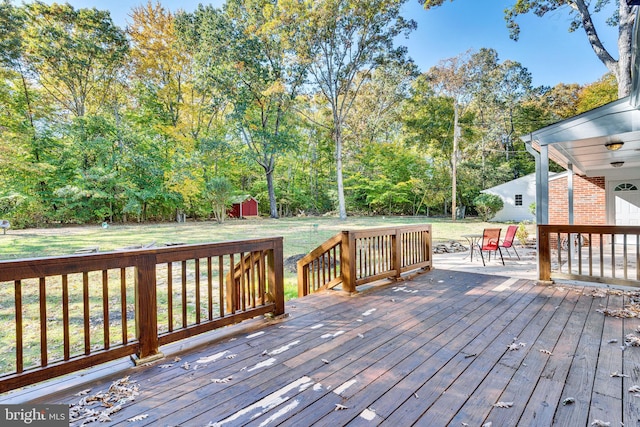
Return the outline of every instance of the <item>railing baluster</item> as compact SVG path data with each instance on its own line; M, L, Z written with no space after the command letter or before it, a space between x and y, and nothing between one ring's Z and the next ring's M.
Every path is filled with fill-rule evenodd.
M48 353L47 340L47 321L46 298L46 282L44 277L39 278L39 287L40 327L41 355L41 366L48 366L48 358L47 351Z
M578 232L577 236L577 240L578 264L578 274L582 276L582 234Z
M600 259L600 277L604 277L604 243L603 234L601 233L599 234L600 242L600 253L599 251Z
M84 317L83 319L84 325L84 354L89 355L91 350L90 343L90 316L89 293L89 287L88 272L83 272L82 276L83 278L83 303L84 309L83 313Z
M623 268L624 280L628 279L628 274L627 263L628 259L627 242L627 236L626 232L623 236Z
M224 288L225 290L224 281L225 274L224 271L224 258L221 254L218 258L218 281L219 291L218 289L219 297L219 302L218 300L220 317L225 317L225 301ZM228 294L226 298L229 298Z
M15 308L15 313L16 351L16 373L22 373L24 369L23 337L22 294L22 284L21 280L15 280L14 282L15 302L14 300Z
M616 235L612 233L611 246L611 261L612 277L614 278L616 277L615 270L615 239Z
M557 233L557 256L558 270L561 271L562 271L561 253L562 249L561 238L561 234L559 233Z
M636 234L635 236L636 242L636 261L635 265L636 269L636 280L640 280L640 234Z
M201 321L201 316L200 311L201 307L200 284L200 259L196 257L195 262L195 299L195 323L200 325Z
M188 324L187 301L187 261L185 260L181 262L181 292L182 314L182 321L181 328L185 328Z
M213 320L213 280L212 275L213 271L212 262L212 258L210 255L207 259L207 296L208 300L207 304L208 320Z
M593 240L592 235L590 232L588 235L589 242L588 242L589 262L589 275L592 276L593 274L593 250L592 252L593 246Z
M122 338L122 343L127 345L128 341L127 316L127 283L126 268L120 268L120 288L121 310L121 316Z
M169 262L167 265L167 295L168 317L168 331L171 332L174 330L173 325L173 262Z
M63 328L63 358L65 361L70 359L70 333L69 310L69 298L68 281L68 277L65 273L62 276L62 294Z
M110 348L110 333L109 326L110 328L109 313L109 308L108 285L108 270L102 270L102 283L103 323L104 338L103 347L105 350Z

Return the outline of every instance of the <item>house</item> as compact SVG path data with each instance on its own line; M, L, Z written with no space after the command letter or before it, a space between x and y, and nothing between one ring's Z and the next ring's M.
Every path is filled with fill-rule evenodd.
M239 218L254 217L258 216L258 201L250 195L245 195L237 198L232 201L232 207L227 213L230 217L235 218Z
M502 209L492 218L493 221L506 222L513 221L517 222L526 221L535 221L535 215L530 212L529 207L531 204L536 202L536 174L533 173L487 189L481 191L482 193L498 195L502 199L504 204Z

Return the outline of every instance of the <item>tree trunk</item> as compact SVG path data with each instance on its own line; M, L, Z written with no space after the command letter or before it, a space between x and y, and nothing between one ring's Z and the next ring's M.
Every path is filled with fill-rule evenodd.
M273 180L273 169L271 168L266 171L266 178L267 182L268 192L270 207L270 217L278 219L278 215L277 206L275 192Z
M341 124L337 123L334 133L336 149L336 175L338 190L339 214L339 218L342 220L346 220L347 216L345 199L344 192L343 176L342 172L343 168L342 159L342 142L340 125Z
M458 103L454 100L454 124L453 147L451 160L452 168L452 201L451 206L452 220L456 222L457 216L456 208L457 192L457 159L460 130L458 123L459 118Z

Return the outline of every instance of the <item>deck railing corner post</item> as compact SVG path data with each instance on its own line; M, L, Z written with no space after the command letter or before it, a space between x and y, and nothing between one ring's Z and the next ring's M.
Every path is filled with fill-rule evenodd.
M356 274L356 251L355 236L349 231L342 231L341 254L341 262L342 284L344 292L352 293L356 292L355 280Z
M269 263L269 274L271 278L271 282L274 286L274 293L275 305L274 316L280 316L285 314L284 291L284 278L283 255L283 238L279 237L275 241L272 252L270 251L268 263Z
M135 277L135 306L136 334L138 341L138 350L134 360L137 364L149 362L163 357L163 355L159 350L157 318L156 264L155 256L151 254L146 254L137 258L135 268L136 272Z

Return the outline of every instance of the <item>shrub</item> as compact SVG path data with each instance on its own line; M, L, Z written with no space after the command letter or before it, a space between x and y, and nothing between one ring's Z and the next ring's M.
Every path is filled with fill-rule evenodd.
M526 246L527 241L528 239L529 233L524 222L520 222L518 226L518 228L516 232L516 236L520 243L522 247Z
M477 212L482 220L487 221L495 216L498 211L502 209L504 204L502 198L494 194L490 194L482 193L473 200Z

